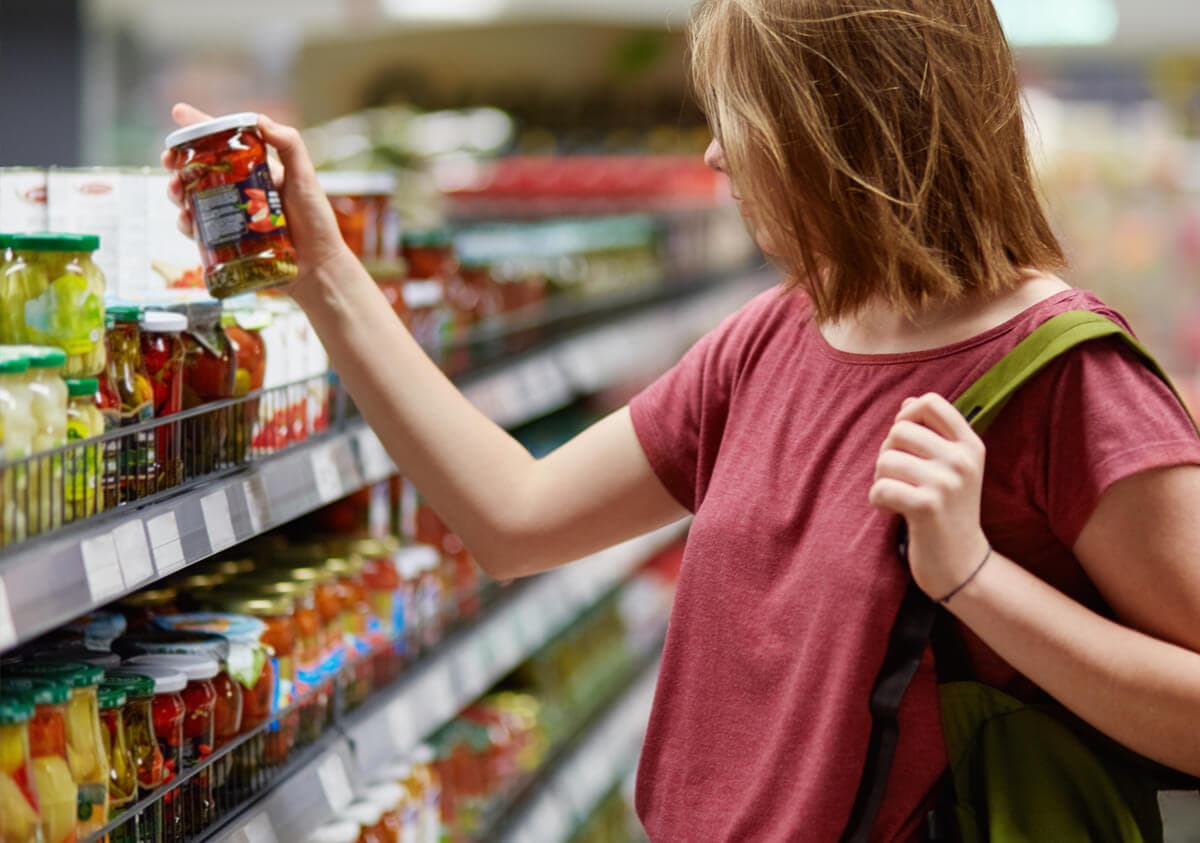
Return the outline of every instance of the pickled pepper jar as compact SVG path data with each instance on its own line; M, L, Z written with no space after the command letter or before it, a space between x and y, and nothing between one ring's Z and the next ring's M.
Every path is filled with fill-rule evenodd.
M65 375L69 377L89 377L98 375L105 367L105 278L91 258L100 245L99 236L82 234L34 233L12 237L13 260L8 264L0 291L3 298L2 312L7 315L0 324L0 342L55 346L67 352Z
M142 354L140 324L142 309L136 306L121 305L109 308L107 316L108 329L108 363L103 379L116 391L120 401L120 427L139 426L154 419L154 391ZM142 499L158 490L158 466L156 454L156 438L154 430L144 430L119 439L118 468L119 473L118 490L120 502L132 502Z
M23 694L34 704L34 713L29 722L29 752L32 763L42 843L76 843L80 838L76 826L79 796L77 784L72 776L68 759L66 731L67 707L70 691L65 685L46 679L5 676L5 692Z
M131 750L123 711L127 701L126 691L122 685L103 682L98 689L98 698L104 743L109 765L108 787L109 805L108 821L116 819L127 807L136 801L138 792L137 771ZM109 843L137 843L137 823L136 818L131 817L109 835Z
M227 309L222 313L222 325L234 351L236 366L234 393L239 398L264 388L266 369L266 346L261 332L271 325L271 315L267 310L238 308L233 310ZM246 402L237 415L236 422L231 433L235 453L246 453L250 447L258 447L265 443L255 442L260 400L256 398Z
M39 843L40 811L31 757L29 722L34 714L34 706L30 696L6 691L5 695L0 697L0 841L7 843Z
M235 396L237 361L236 354L221 324L221 304L214 300L199 300L170 306L169 311L186 315L189 326L183 337L185 355L183 373L183 409L188 410L216 402L227 401ZM186 477L198 477L223 467L244 462L245 454L234 449L230 442L230 430L237 418L234 411L227 409L207 412L189 419L182 424L184 469Z
M137 787L135 801L146 798L164 782L164 758L154 734L152 704L156 688L156 679L150 675L124 672L130 668L119 668L106 673L104 685L121 688L126 695L123 717L127 744L135 771ZM141 843L160 843L162 839L162 805L159 801L136 816L137 840ZM183 683L183 675L178 675L181 688Z
M153 393L153 410L155 419L164 419L183 410L183 371L185 354L182 336L188 327L187 317L183 314L151 309L144 311L141 317L141 351ZM183 464L178 435L174 425L162 425L155 431L156 447L159 469L157 489L167 489L179 485L182 481Z

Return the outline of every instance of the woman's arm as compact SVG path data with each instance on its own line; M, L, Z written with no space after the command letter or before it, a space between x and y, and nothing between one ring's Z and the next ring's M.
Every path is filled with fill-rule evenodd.
M289 290L311 320L344 384L404 475L411 479L492 576L504 580L545 570L684 517L686 511L661 484L644 455L627 409L612 414L543 460L535 460L515 439L473 407L427 356L398 319L372 279L342 241L329 204L298 131L262 117L259 130L278 153L284 169L276 174L301 273ZM194 225L183 203L180 183L174 178L169 191L181 209L180 228L190 235ZM208 118L204 113L180 104L172 114L181 126ZM173 162L168 152L163 161L170 168Z
M1200 568L1191 561L1200 545L1200 522L1190 505L1200 497L1200 468L1190 466L1145 472L1116 483L1104 494L1075 546L1076 555L1126 626L1108 620L1077 603L1006 558L995 555L946 607L1012 666L1096 728L1146 757L1193 775L1200 775L1200 653ZM984 450L982 443L950 403L939 396L925 396L904 406L881 452L871 502L905 517L910 529L910 562L920 587L938 599L969 578L987 545L978 521Z

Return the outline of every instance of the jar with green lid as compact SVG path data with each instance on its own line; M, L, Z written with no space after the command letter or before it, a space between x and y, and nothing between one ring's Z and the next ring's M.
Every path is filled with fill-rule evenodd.
M103 447L101 443L84 444L88 440L102 435L106 428L105 419L96 401L98 382L97 378L67 379L66 435L68 443L80 443L64 455L64 518L68 522L91 516L105 508L104 479Z
M109 765L101 731L97 687L104 677L103 668L78 662L37 662L21 664L11 672L16 675L52 680L69 688L69 697L66 714L67 759L71 775L78 789L76 827L81 838L86 838L100 829L107 822Z
M0 346L0 546L21 541L27 537L30 505L29 490L29 465L23 461L32 454L35 433L32 411L32 396L28 380L29 360L17 347Z
M30 746L29 722L35 713L31 697L8 689L0 699L0 839L6 843L38 843L41 819Z
M73 843L77 840L76 817L78 806L78 789L69 768L66 733L66 712L70 691L65 685L51 680L5 675L4 693L24 695L34 706L33 716L29 721L29 743L40 822L41 840L45 843Z
M29 385L34 426L33 454L42 454L55 451L67 443L67 414L68 390L61 374L67 358L64 350L49 346L26 346L21 349L29 361ZM63 523L63 454L55 453L37 460L31 466L31 507L28 526L29 534L33 535L56 528Z
M136 800L138 791L137 773L128 738L128 728L125 721L124 708L127 703L127 693L122 685L105 681L97 688L103 739L109 764L108 790L109 794L109 805L108 822L117 819L124 810ZM138 836L136 817L131 817L109 834L109 843L136 843Z
M122 713L126 741L135 775L136 786L135 801L145 798L162 784L164 775L164 760L153 731L152 702L156 686L155 679L146 675L120 672L123 668L115 672L106 672L104 686L118 687L126 694L126 700ZM130 824L136 832L136 840L140 843L162 843L162 818L161 803L155 803L151 807L139 812Z
M19 313L20 319L11 320L11 327L20 329L20 336L4 337L4 341L58 346L68 354L64 373L71 378L99 375L105 365L104 328L105 278L91 258L99 246L99 237L93 235L44 233L14 235L11 245L14 257L5 274L5 283L0 293L1 311Z
M142 356L140 326L142 308L130 305L110 306L107 315L108 360L104 378L117 394L120 404L120 427L140 425L154 419L154 396L151 381ZM144 430L118 440L119 501L132 503L158 490L158 470L155 431Z

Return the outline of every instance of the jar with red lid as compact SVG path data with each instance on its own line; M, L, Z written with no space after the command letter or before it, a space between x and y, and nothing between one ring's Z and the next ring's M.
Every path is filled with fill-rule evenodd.
M182 314L147 309L141 316L141 351L153 394L154 418L163 419L183 410L183 371L185 355L182 333L188 329L187 317ZM172 425L160 425L155 432L159 468L158 489L166 489L179 485L182 481L183 466L178 437Z
M174 669L184 674L188 682L180 694L185 710L182 722L181 772L185 772L203 763L212 752L214 741L214 717L218 696L212 681L220 672L217 660L207 655L154 654L134 657L126 663L131 666L159 666ZM205 769L187 781L180 790L176 805L182 816L182 829L185 837L193 836L212 823L215 809L210 771Z
M166 146L174 154L174 166L182 182L185 199L192 212L205 271L205 282L212 296L221 298L287 283L298 275L295 251L287 230L282 204L271 177L267 161L267 147L258 128L258 114L247 112L227 115L178 129L167 136Z

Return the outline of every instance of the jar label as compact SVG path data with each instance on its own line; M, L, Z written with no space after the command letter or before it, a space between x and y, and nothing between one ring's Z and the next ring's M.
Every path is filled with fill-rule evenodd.
M90 290L87 279L78 274L67 273L52 281L40 296L25 300L24 314L28 341L36 345L56 345L72 356L91 354L102 340L104 333L104 309L101 299Z
M107 820L107 811L106 807L108 794L107 784L102 781L90 783L80 783L78 787L77 818L80 824L89 827L89 832L102 827Z
M271 180L268 166L263 163L254 167L247 178L234 183L217 186L191 195L192 209L201 241L210 249L273 234L286 226L281 202Z

